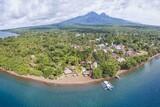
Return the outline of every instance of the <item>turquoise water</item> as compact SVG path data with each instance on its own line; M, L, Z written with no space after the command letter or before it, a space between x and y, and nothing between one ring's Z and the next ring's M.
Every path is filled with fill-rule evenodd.
M17 34L15 33L3 31L0 31L0 38L3 38L13 36L17 36Z
M122 76L120 80L115 80L111 81L115 88L111 91L104 91L100 84L89 85L79 86L51 86L35 82L21 80L17 78L13 77L1 72L0 75L0 107L160 107L160 59L154 59L143 67L140 68L134 72L128 74L124 76Z

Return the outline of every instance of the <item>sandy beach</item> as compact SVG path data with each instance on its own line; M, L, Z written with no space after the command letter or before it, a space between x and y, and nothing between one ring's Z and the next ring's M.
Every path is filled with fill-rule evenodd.
M15 76L21 79L30 80L31 80L44 83L46 84L61 85L78 85L87 84L99 82L103 80L103 78L99 79L93 79L89 77L85 77L81 75L73 77L63 77L65 78L55 80L47 79L41 76L41 77L30 75L20 75L16 73L13 71L6 70L0 67L0 72L4 72L13 76Z
M1 67L0 68L0 72L4 72L9 74L13 76L16 76L18 78L28 80L35 81L47 84L60 85L80 85L87 84L96 83L100 82L104 80L110 80L115 78L113 77L104 78L98 79L93 79L89 77L85 77L81 75L73 77L66 77L59 79L55 80L47 79L43 77L41 77L30 75L20 75L13 71L10 71L5 69ZM147 62L144 62L136 66L135 67L128 70L119 70L116 75L116 76L120 76L121 75L135 70L144 65ZM154 58L160 56L160 54L158 54L148 59L150 60L147 61L151 61Z

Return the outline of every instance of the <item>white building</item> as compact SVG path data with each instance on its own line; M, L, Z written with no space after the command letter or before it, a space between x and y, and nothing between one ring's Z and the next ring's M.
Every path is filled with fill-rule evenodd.
M125 59L123 58L118 58L117 61L120 62L120 63L125 61Z
M125 46L121 44L122 45L113 45L114 48L119 51L123 51L125 48Z
M104 49L105 47L105 45L104 44L100 44L97 46L101 49Z

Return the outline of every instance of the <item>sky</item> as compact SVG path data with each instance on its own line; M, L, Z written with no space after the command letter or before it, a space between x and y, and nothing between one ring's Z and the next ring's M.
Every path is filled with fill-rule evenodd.
M50 24L52 24L60 22L74 17L86 14L91 11L94 11L98 13L104 12L108 15L115 17L124 19L144 24L155 25L159 25L160 27L160 0L0 0L0 29L5 29L21 27L32 26Z

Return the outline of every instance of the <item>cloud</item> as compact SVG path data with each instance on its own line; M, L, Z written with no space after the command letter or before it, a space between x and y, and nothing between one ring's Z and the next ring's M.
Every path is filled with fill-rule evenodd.
M57 23L71 18L76 16L83 15L91 11L95 11L99 13L104 12L109 15L115 17L121 18L141 23L155 25L160 25L160 1L158 0L151 0L153 1L147 0L138 0L140 1L134 0L0 0L0 11L1 15L0 20L0 29L4 29L11 28L28 26L39 25Z
M147 0L114 0L114 2L112 2L112 4L108 7L110 8L104 8L107 6L103 6L105 7L101 10L106 10L106 12L107 12L112 16L121 18L145 24L156 25L160 25L160 1L158 0L151 0L153 1Z

